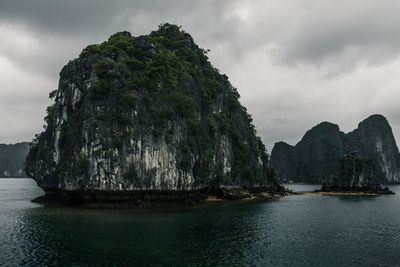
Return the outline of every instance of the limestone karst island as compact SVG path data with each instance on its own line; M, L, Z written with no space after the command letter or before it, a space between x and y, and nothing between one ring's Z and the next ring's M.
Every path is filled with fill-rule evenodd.
M86 47L77 59L70 62L61 70L58 90L51 92L50 96L55 103L47 108L46 129L33 143L26 161L26 174L36 180L46 193L44 200L59 199L80 203L87 202L132 203L139 206L147 202L201 201L211 194L218 197L238 199L250 197L252 193L281 194L285 191L275 176L263 143L257 135L252 120L245 107L240 104L238 91L230 84L227 76L220 74L209 62L205 51L197 46L190 35L174 25L164 24L148 35L133 37L127 32L116 33L103 43Z
M400 154L391 128L386 118L381 115L372 115L360 123L357 129L346 134L339 130L338 125L327 122L321 123L309 130L294 147L284 142L277 142L272 150L271 159L271 164L282 180L288 182L323 183L322 191L385 193L389 192L385 184L400 183Z

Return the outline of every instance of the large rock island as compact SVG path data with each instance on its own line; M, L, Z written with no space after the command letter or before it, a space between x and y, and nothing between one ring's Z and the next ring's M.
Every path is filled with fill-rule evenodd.
M164 24L148 35L133 38L129 32L119 32L100 45L91 45L84 49L78 58L68 63L61 71L58 90L49 94L55 103L47 109L47 129L34 140L26 162L26 172L45 190L47 199L55 198L70 199L79 202L132 202L139 204L145 201L172 201L198 197L199 193L214 193L233 198L248 196L247 192L256 191L279 192L282 188L274 176L265 147L256 133L251 117L239 102L239 95L226 76L221 74L209 62L205 51L197 46L190 35L174 25Z

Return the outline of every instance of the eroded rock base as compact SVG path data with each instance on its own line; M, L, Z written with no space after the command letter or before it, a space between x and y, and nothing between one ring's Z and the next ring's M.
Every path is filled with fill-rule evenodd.
M205 188L200 190L186 191L153 191L86 191L47 190L46 194L31 201L34 203L53 204L72 207L93 208L105 209L112 208L153 208L173 206L192 206L207 201L210 197L221 200L238 200L263 198L268 199L274 196L285 195L285 189L278 191L265 187L253 188L247 189L239 187L220 187L212 189Z

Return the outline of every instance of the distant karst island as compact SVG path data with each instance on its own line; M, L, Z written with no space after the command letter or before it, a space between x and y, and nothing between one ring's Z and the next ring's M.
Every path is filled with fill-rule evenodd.
M327 122L320 123L307 132L301 140L294 146L281 142L276 143L271 152L271 165L276 171L281 180L306 183L322 183L327 181L331 177L338 177L338 173L343 172L343 162L348 162L349 159L356 151L357 157L367 160L374 169L374 177L377 177L381 183L392 184L400 182L400 154L391 128L386 118L381 115L372 115L360 123L357 129L346 134L339 130L338 125ZM361 161L356 160L357 166L361 166Z
M0 144L0 178L14 178L27 177L24 170L24 165L25 159L29 151L29 142L20 142L22 143L10 144Z
M46 129L34 140L26 162L26 171L47 193L40 201L64 201L80 205L103 206L124 205L139 206L161 202L186 202L193 203L204 200L209 196L228 199L236 199L268 196L284 193L284 189L276 178L263 142L257 135L251 117L239 101L239 95L226 76L221 74L208 61L207 52L196 45L191 36L177 26L166 23L148 35L134 37L128 32L118 32L101 44L90 45L84 49L78 58L71 61L61 70L58 90L49 93L55 104L47 108Z

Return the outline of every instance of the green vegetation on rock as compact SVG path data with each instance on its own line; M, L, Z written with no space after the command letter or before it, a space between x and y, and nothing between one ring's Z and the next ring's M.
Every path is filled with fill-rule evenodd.
M271 185L277 186L265 147L257 136L251 117L239 102L239 94L224 76L208 62L207 52L196 45L190 35L177 26L166 23L148 35L133 37L127 32L120 32L113 35L104 43L87 46L77 59L69 63L60 74L60 86L56 93L50 93L56 104L48 109L46 131L37 139L27 161L27 172L45 187L85 188L113 190L122 186L128 189L194 189L222 185L235 185L250 187ZM64 177L61 184L52 177Z

